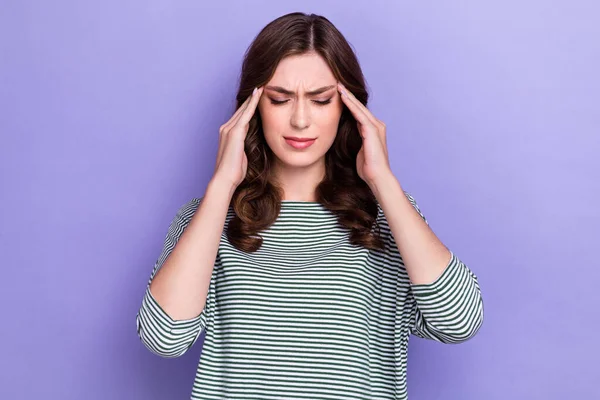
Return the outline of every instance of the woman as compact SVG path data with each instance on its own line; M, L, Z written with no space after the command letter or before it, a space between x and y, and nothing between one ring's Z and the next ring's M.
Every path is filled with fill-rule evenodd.
M293 12L268 23L250 46L244 59L235 115L221 127L216 167L203 197L183 205L172 221L160 256L151 275L137 318L137 331L144 345L163 357L178 357L193 345L204 330L206 335L192 392L192 399L406 399L407 344L411 334L445 343L460 343L474 336L483 322L483 304L476 276L432 232L413 198L404 191L390 169L384 124L366 108L368 95L357 58L340 32L324 17Z

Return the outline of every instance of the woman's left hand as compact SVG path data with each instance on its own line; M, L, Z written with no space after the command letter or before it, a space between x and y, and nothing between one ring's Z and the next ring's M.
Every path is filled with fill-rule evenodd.
M384 123L373 116L371 112L350 92L340 83L338 83L338 89L341 93L341 98L356 119L359 132L360 132L363 142L357 156L357 174L372 188L378 179L383 179L392 174L389 162L386 141L386 127Z

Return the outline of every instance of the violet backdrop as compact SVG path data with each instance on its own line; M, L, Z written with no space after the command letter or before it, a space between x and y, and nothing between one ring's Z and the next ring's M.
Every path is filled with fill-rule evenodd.
M370 110L387 124L392 169L406 190L415 197L437 235L478 274L484 297L485 321L477 337L461 345L444 345L414 337L410 342L409 389L410 399L600 399L597 335L599 331L600 148L600 4L595 1L367 1L219 1L109 0L101 2L8 0L0 8L0 252L2 256L0 391L1 399L188 399L203 338L181 359L161 359L144 348L135 332L135 315L168 226L178 207L194 196L202 195L213 169L219 126L230 117L243 52L260 29L271 20L290 11L314 12L329 17L356 49L371 92Z

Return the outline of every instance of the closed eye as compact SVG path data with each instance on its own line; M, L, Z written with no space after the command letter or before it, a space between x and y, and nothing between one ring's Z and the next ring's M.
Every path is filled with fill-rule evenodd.
M319 105L325 105L330 103L331 102L331 98L323 101L321 101L313 100L313 102ZM276 105L280 105L285 103L289 101L290 100L286 100L280 101L274 99L270 99L272 104Z

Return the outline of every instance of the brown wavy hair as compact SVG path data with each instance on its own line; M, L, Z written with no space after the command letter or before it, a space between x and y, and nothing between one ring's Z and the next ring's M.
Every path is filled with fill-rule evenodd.
M323 16L294 12L282 16L269 23L260 31L246 51L241 70L239 89L236 98L236 110L251 93L254 88L264 85L271 79L279 62L285 57L313 52L321 56L329 66L335 77L366 106L368 98L364 77L357 58L350 45L334 25ZM362 141L355 118L344 104L334 143L325 155L326 175L316 188L317 201L336 215L340 224L350 230L349 239L351 243L371 249L383 249L383 244L377 224L378 203L369 186L357 175L356 160ZM245 150L248 160L248 168L245 178L235 190L231 202L235 215L230 221L227 228L228 239L236 248L248 252L256 251L263 243L258 231L268 228L279 216L283 194L272 173L274 154L265 141L259 110L257 110L251 120L245 142Z

